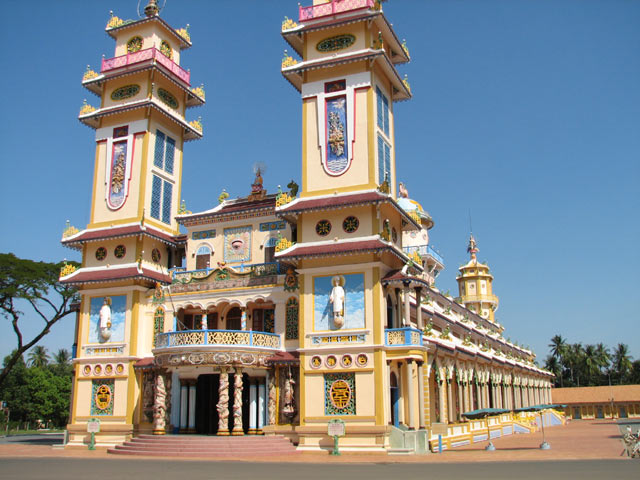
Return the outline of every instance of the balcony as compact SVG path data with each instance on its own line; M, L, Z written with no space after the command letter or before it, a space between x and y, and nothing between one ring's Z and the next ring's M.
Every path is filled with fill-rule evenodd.
M404 247L403 249L405 253L410 254L417 251L421 257L429 256L444 267L444 261L442 256L430 245L420 245L418 246L414 246Z
M280 350L281 346L281 340L280 335L266 332L227 330L186 330L172 332L160 333L156 335L156 348L160 349L184 347L201 347L205 346L218 347L252 347L264 350Z
M402 327L404 328L385 329L385 345L390 346L423 346L422 332L416 328L410 327Z
M129 66L143 63L149 61L155 61L188 85L190 85L190 72L185 70L154 47L147 49L117 57L106 59L102 58L101 73L103 73Z
M207 268L188 271L183 267L174 268L170 270L170 274L174 283L188 283L194 279L203 279L208 277L217 270L219 273L216 279L223 280L234 274L251 278L256 278L274 275L278 275L284 272L284 268L281 267L280 263L274 262L268 263L254 264L245 265L243 264L229 268Z
M170 270L172 280L171 293L185 293L206 290L213 290L231 288L245 288L269 285L274 285L278 283L278 276L286 272L287 266L276 262L246 265L242 264L234 267L210 268L187 271L181 267Z
M330 2L306 7L299 6L299 21L302 22L340 13L361 9L370 8L379 8L379 1L375 0L331 0Z

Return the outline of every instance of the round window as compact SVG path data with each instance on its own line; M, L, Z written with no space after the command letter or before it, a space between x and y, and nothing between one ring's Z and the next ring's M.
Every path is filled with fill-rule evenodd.
M327 220L320 220L316 225L316 233L321 236L325 236L329 234L330 233L332 228L331 223Z
M356 231L358 229L359 225L359 221L357 217L353 216L348 216L343 222L343 227L344 231L348 233L352 233Z
M106 258L107 254L107 251L105 247L99 247L96 251L95 256L98 261L102 261Z
M160 50L162 54L171 59L172 57L172 51L171 47L168 42L163 40L160 45Z
M134 53L142 49L143 44L143 40L140 36L136 36L132 38L127 42L127 52L130 53Z
M115 257L120 259L124 257L126 253L126 247L123 245L119 245L115 248L114 253Z

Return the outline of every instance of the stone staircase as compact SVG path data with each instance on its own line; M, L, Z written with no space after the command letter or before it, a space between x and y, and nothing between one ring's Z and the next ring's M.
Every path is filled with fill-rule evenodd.
M295 447L288 439L281 435L269 436L217 436L195 435L139 435L131 440L107 450L110 454L148 456L177 457L252 457L282 455L295 455L299 454Z

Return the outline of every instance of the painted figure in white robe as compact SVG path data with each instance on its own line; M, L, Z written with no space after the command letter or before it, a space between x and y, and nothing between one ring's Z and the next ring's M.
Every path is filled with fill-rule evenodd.
M332 283L333 287L329 299L332 304L333 318L333 322L336 328L341 328L344 324L344 313L345 291L341 284L341 276L334 276L332 279Z

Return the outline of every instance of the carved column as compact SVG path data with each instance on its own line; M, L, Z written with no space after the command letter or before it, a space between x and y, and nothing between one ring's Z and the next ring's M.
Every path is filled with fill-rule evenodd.
M276 372L275 367L272 375L268 375L267 383L268 389L268 403L267 407L268 415L268 425L276 425L276 405L277 401L276 388Z
M153 435L165 435L166 415L166 392L164 375L159 372L157 373L155 381L155 391L153 417L154 418L153 425Z
M165 407L165 429L169 428L169 429L173 428L171 424L172 395L172 377L171 373L167 373L164 377L165 389L166 394Z
M185 380L180 380L180 417L179 426L182 433L186 432L188 425L188 385Z
M407 389L408 408L409 412L408 418L406 419L408 426L410 430L414 430L416 425L415 418L415 403L414 399L415 387L413 383L413 359L408 359L405 365L405 374Z
M196 433L195 424L196 397L196 380L192 379L189 383L189 404L188 427L188 433Z
M455 413L456 417L456 421L461 421L461 414L465 411L464 408L464 381L456 381L456 386L458 397L458 408Z
M258 386L254 381L250 381L249 390L250 393L249 398L249 427L248 434L255 435L257 431L257 404L258 400L257 396L258 390Z
M411 326L410 311L410 293L409 295L410 290L408 282L404 286L403 293L404 309L403 322L403 326Z
M416 319L417 327L421 332L424 327L422 315L421 301L422 297L422 287L415 287L416 305Z
M261 380L258 385L258 399L257 410L258 414L257 423L257 433L261 433L264 426L265 420L265 415L266 393L265 384Z
M229 400L229 381L226 369L221 370L219 384L219 400L216 407L217 409L219 420L217 435L227 436L229 435L228 424L228 420L229 412L228 408Z
M418 392L419 414L419 429L424 430L426 427L425 404L424 385L424 366L422 362L417 362L418 367L417 371L418 379Z
M243 390L242 373L241 368L236 368L234 376L234 392L233 415L233 419L234 421L232 435L244 435L242 416L242 394Z
M455 413L454 408L452 387L451 382L451 378L447 378L446 384L447 392L448 413L447 415L448 421L447 423L455 421Z

